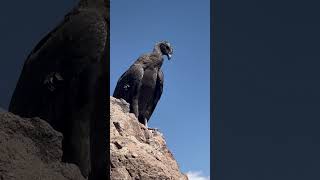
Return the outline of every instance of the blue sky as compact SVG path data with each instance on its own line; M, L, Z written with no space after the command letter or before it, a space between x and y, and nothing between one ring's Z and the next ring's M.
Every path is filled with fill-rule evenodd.
M210 176L210 169L210 79L210 0L195 1L187 0L183 1L173 0L138 0L134 1L116 0L118 1L111 0L111 80L110 93L112 94L118 79L125 70L142 54L152 51L155 42L162 40L167 40L174 46L174 53L170 62L165 57L165 62L162 67L165 77L163 94L150 121L149 126L159 128L164 135L168 145L178 162L180 167L183 172L202 172L202 176Z

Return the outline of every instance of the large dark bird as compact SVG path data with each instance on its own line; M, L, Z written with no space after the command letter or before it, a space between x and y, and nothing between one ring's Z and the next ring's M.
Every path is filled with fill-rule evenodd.
M127 101L130 105L130 112L134 113L138 120L147 127L147 123L151 116L161 96L163 89L163 82L164 78L163 73L161 69L163 62L163 55L166 55L170 61L173 51L173 50L169 42L165 41L161 41L156 44L152 53L140 56L135 62L120 78L117 83L113 96L118 99L121 98Z
M9 106L9 111L23 117L33 117L37 116L47 121L57 130L63 133L64 137L63 142L63 161L77 164L85 177L90 176L90 179L107 179L106 159L107 145L103 145L106 140L106 118L102 105L106 103L108 97L107 88L108 78L109 80L107 66L109 59L109 0L81 0L79 4L69 13L65 17L63 21L52 31L41 40L32 51L25 62Z

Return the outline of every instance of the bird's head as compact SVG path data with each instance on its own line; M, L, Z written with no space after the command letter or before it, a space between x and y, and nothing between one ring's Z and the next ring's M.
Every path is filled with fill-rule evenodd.
M173 49L170 43L166 41L162 41L156 44L158 45L160 52L161 50L162 55L166 55L170 61L171 58L173 53Z

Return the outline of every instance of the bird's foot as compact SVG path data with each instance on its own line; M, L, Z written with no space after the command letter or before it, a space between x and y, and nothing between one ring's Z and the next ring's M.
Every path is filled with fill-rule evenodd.
M60 74L56 72L53 72L49 74L44 81L44 83L51 92L55 90L58 85L64 80Z
M146 128L146 129L154 131L158 131L158 129L156 128L149 128L148 126L147 119L144 120L144 125Z
M147 127L148 130L155 131L159 131L159 129L157 128L149 128Z

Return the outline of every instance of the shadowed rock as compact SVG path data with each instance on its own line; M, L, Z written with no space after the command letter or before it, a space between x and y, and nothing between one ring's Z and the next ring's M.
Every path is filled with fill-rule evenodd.
M38 118L25 119L8 112L0 112L0 180L35 180L39 179L44 180L85 180L78 167L74 164L64 163L61 162L62 154L62 134L56 131L46 122Z

